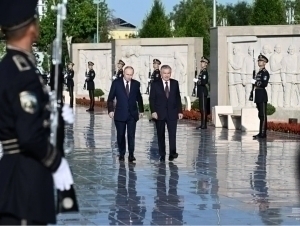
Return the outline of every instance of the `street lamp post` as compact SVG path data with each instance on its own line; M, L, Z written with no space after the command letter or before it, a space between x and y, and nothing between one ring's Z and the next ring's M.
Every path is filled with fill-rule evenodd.
M93 0L93 3L97 5L97 40L96 38L98 44L99 42L99 6L100 0Z
M213 0L213 27L216 27L216 0Z

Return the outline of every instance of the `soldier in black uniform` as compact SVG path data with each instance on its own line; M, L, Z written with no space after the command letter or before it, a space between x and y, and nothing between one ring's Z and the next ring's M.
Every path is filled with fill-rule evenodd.
M125 63L121 60L120 59L117 65L118 69L116 76L116 78L122 78L123 76L123 68L125 65Z
M159 67L161 64L161 62L157 59L153 59L153 68L154 70L151 76L151 84L154 80L155 81L161 78Z
M94 63L90 61L88 63L89 72L86 73L86 78L85 83L86 81L87 90L89 91L90 105L89 109L85 110L88 111L94 111L95 95L94 97L95 86L94 82L95 74L95 70L94 72L93 67Z
M201 125L195 128L198 129L207 129L207 102L208 90L206 86L208 83L208 77L207 66L210 62L209 59L204 56L201 59L201 70L199 75L198 76L198 80L196 77L193 81L197 83L197 96L199 99L199 106L201 117Z
M268 63L268 58L263 55L259 55L258 57L258 61L259 71L256 76L255 79L252 79L252 83L255 87L255 97L254 101L256 104L258 111L258 115L260 122L259 130L259 134L258 134L252 137L256 139L259 138L266 138L267 122L267 107L268 97L267 92L265 88L267 87L269 80L269 73L265 68L266 63Z
M32 44L37 41L39 35L38 18L36 14L37 0L0 0L0 26L7 42L6 54L0 63L0 91L1 95L0 108L0 139L3 149L3 156L0 160L0 225L30 225L34 224L43 225L56 223L56 213L54 203L54 186L61 191L66 190L74 182L67 161L61 156L62 150L54 149L49 142L50 132L49 94L36 67L35 57L32 53Z
M69 91L70 101L70 107L73 107L73 101L74 97L73 99L74 87L74 79L73 81L74 75L74 71L73 69L74 63L70 62L68 64L67 74L66 72L67 76L66 75L67 82L67 86Z

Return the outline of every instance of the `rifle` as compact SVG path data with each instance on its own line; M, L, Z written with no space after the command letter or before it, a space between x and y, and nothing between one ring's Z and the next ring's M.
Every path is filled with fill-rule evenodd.
M63 98L63 83L64 77L62 71L62 47L63 25L63 21L66 17L66 8L67 0L63 0L63 2L51 7L52 9L57 11L57 19L56 36L53 43L52 50L51 81L52 79L51 86L50 98L51 102L51 130L50 141L54 149L61 150L61 154L64 158L65 155L64 150L64 140L65 136L64 125L64 121L62 116ZM73 185L71 185L71 189L63 191L57 190L57 213L70 212L79 212L75 191Z
M255 63L254 50L253 51L253 79L255 79L256 74L255 67ZM255 85L253 83L252 85L252 89L250 93L249 100L249 101L253 101L253 93Z
M151 75L150 62L150 55L149 57L149 69L148 76L148 80L151 79ZM146 93L145 94L149 95L149 93L151 81L148 81L148 87L147 85Z
M192 93L192 97L195 97L196 96L196 92L197 82L194 82L194 87ZM194 78L197 78L197 66L196 55L195 57L195 71Z

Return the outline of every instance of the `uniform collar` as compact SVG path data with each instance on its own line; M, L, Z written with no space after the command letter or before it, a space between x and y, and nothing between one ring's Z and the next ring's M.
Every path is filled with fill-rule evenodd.
M25 54L26 54L30 61L35 65L36 65L36 60L34 55L32 55L34 54L30 52L14 46L8 44L7 47L7 49L12 50L13 50L24 53Z

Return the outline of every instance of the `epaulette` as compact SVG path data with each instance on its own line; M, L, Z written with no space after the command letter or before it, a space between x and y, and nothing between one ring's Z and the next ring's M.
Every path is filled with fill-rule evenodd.
M15 64L20 72L26 71L31 69L31 67L27 60L26 59L26 58L20 55L14 55L12 58Z

